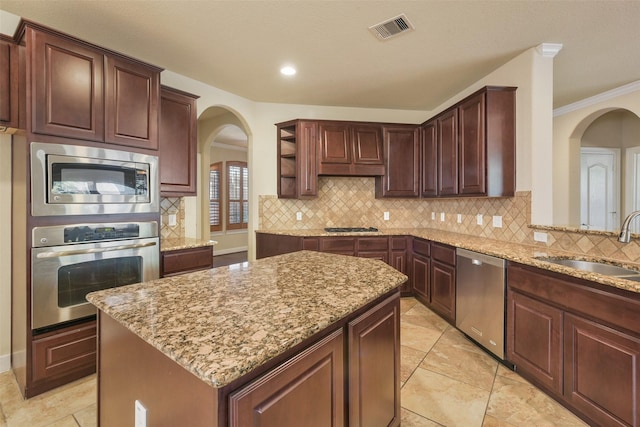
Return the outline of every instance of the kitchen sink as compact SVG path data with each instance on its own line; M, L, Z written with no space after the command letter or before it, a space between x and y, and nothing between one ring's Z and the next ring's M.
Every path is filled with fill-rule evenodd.
M640 281L640 271L614 265L606 262L592 261L588 261L569 258L551 257L536 257L536 259L572 268L583 271L593 272L595 273L627 279L627 280Z

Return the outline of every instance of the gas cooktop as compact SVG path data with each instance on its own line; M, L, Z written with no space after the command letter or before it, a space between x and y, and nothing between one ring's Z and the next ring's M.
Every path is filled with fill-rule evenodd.
M378 230L377 228L371 227L366 228L362 227L326 227L324 230L328 232L377 232Z

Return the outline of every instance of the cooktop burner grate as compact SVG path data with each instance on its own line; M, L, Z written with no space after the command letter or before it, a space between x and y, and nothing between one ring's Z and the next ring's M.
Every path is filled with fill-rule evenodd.
M377 228L373 227L363 228L365 227L326 227L324 230L328 232L377 232L378 230Z

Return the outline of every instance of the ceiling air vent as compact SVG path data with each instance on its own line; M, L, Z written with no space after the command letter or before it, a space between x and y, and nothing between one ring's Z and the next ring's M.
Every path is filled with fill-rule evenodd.
M391 19L369 27L369 30L377 37L382 40L389 39L402 33L412 31L414 28L405 15L403 14Z

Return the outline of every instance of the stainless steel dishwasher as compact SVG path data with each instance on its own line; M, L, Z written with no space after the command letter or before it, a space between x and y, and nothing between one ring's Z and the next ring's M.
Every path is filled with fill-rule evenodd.
M504 361L505 313L505 261L502 259L458 248L456 252L457 256L456 265L456 327L500 359Z

